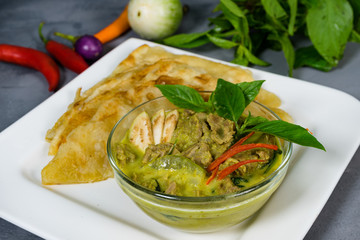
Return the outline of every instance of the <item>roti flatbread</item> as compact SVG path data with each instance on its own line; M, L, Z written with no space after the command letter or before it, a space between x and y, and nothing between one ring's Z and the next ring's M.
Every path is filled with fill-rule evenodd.
M43 184L59 184L84 183L100 181L114 176L107 158L106 147L106 142L111 129L120 118L137 105L161 95L161 92L153 85L160 84L180 84L192 87L199 91L215 89L218 77L230 82L237 83L247 81L253 81L252 75L250 71L237 66L230 66L193 56L183 55L176 55L166 51L160 47L151 47L143 45L133 51L126 59L122 61L110 75L86 91L82 93L80 88L77 92L74 101L69 105L67 110L46 134L46 140L50 143L49 150L49 155L54 155L53 159L44 167L41 173ZM282 102L276 95L262 89L256 99L276 111ZM278 110L285 117L289 117L285 112Z

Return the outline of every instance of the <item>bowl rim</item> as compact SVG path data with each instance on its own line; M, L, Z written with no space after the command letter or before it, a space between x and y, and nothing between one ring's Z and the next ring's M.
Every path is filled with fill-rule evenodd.
M160 96L142 103L138 105L125 114L120 120L118 120L112 129L107 140L107 154L109 162L115 173L119 175L127 184L134 188L138 191L142 192L154 198L154 196L163 200L169 200L177 202L188 202L192 203L211 202L221 201L240 197L253 192L265 186L271 182L285 167L289 165L290 159L293 149L293 143L286 140L282 139L287 147L287 151L283 150L284 153L283 160L279 167L264 179L255 185L249 188L235 192L226 194L210 196L195 197L183 196L178 196L159 192L149 189L138 184L126 175L117 165L113 156L111 149L111 141L114 133L118 126L122 121L124 119L133 112L145 105L160 99L164 99L168 101L165 96ZM282 120L278 115L266 106L256 101L251 101L254 103L264 108L268 111L275 117L279 120ZM199 91L200 94L212 93L212 91Z

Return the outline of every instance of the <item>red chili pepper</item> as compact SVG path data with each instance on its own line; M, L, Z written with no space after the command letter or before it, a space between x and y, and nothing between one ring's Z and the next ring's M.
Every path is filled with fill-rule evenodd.
M85 70L89 66L85 60L77 53L74 50L67 46L52 40L48 40L42 35L41 31L44 23L42 22L39 27L39 35L41 39L45 44L47 51L55 58L65 67L79 74Z
M233 156L240 152L260 147L276 150L279 148L275 145L272 145L260 143L255 143L243 145L241 145L255 133L256 132L250 132L249 134L239 140L226 151L219 157L208 166L207 169L208 172L212 172L211 176L207 179L206 185L208 185L217 175L219 169L219 165L221 164L228 159L228 158ZM247 160L230 166L221 171L218 178L220 180L224 178L226 176L234 171L242 165L253 162L258 162L263 161L265 160Z
M247 135L244 137L240 139L234 144L217 159L216 160L216 161L220 161L219 158L221 158L225 157L225 153L230 151L234 148L239 145L241 145L255 133L254 131L252 132L251 132ZM218 165L217 163L215 167L214 168L215 163L213 161L213 163L209 165L207 169L209 172L214 170L214 169L220 165L220 162Z
M59 68L55 62L51 57L44 53L40 51L30 48L5 44L0 44L0 61L3 61L17 64L35 69L41 72L46 78L49 84L49 91L54 91L58 85L60 76Z
M255 134L254 130L253 132L250 132L249 134L242 138L237 141L239 142L237 142L233 145L226 151L228 151L240 145L241 145L248 139L253 135Z
M225 178L225 177L233 172L241 166L247 164L257 162L265 162L265 160L258 159L255 159L251 160L247 160L239 162L228 167L224 169L220 172L218 176L218 180L221 180Z
M278 146L276 145L267 144L263 143L249 143L251 144L242 145L238 145L226 151L219 157L208 166L207 170L210 171L214 170L214 169L229 158L235 155L240 152L256 148L264 148L276 150L278 149Z

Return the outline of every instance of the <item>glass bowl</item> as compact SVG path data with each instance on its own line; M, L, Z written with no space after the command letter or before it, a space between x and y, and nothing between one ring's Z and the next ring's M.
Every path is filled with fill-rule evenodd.
M281 140L280 142L283 153L283 157L282 162L278 168L266 178L254 186L244 190L229 194L205 197L183 197L157 192L146 188L138 184L124 174L121 169L117 166L115 157L112 150L116 143L122 140L136 116L145 110L151 116L158 110L162 108L169 110L177 108L164 97L160 97L144 103L136 107L119 120L112 130L107 143L107 149L109 160L114 172L114 176L118 184L127 195L147 214L154 219L168 226L189 232L195 232L200 233L217 231L232 226L241 222L248 218L258 211L267 201L279 186L285 177L289 165L289 161L292 151L292 143ZM256 102L252 102L244 112L250 111L253 116L262 116L274 121L280 118L268 108ZM205 99L211 94L208 92L201 92Z

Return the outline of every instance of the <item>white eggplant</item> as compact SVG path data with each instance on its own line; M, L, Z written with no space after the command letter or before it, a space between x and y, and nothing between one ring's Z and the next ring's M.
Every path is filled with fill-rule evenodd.
M165 113L164 109L160 109L160 110L156 112L153 116L151 120L153 135L154 143L157 144L161 143L161 141L163 133L165 118Z
M183 14L183 8L180 0L130 0L128 6L128 17L129 23L133 31L140 35L142 38L154 40L158 40L164 38L173 34L178 28L182 20Z
M176 110L174 110L166 114L165 120L163 134L162 138L162 142L170 142L171 139L174 131L176 127L179 117L179 112Z
M136 117L131 126L129 130L129 142L133 144L138 147L138 148L144 152L148 145L154 143L152 128L151 121L149 115L144 111Z

